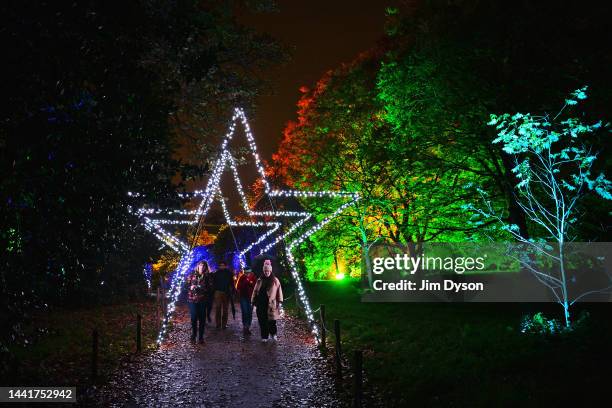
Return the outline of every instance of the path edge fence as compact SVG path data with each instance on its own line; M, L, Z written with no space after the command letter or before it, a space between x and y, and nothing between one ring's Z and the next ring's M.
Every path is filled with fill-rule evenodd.
M100 378L100 335L98 329L94 328L91 333L91 340L90 371L90 383L95 384ZM143 330L143 317L140 311L136 315L135 350L135 354L141 354L143 349L142 344ZM158 311L159 303L158 301L155 302L156 314L156 320L159 315Z
M353 379L351 388L352 404L353 408L361 408L363 405L363 387L364 381L363 358L363 351L359 349L354 349L352 361L344 361L342 353L341 332L341 321L338 319L334 319L334 324L333 331L329 330L325 324L326 312L326 305L320 304L319 308L313 311L313 315L319 312L319 319L314 321L313 324L317 325L321 334L319 349L323 356L327 356L327 350L328 346L327 337L327 333L333 333L334 338L333 347L333 361L335 372L336 382L341 383L343 379L343 364L347 365L352 369ZM296 312L298 319L306 315L296 296Z

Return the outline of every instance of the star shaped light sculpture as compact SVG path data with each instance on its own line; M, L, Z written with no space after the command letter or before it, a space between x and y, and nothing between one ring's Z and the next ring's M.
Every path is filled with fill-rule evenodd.
M256 144L243 109L235 108L229 129L222 142L219 157L213 165L211 175L204 189L186 195L202 199L195 210L169 210L146 208L141 208L135 212L141 218L145 228L158 238L161 242L177 252L181 258L172 279L171 288L168 294L169 300L163 323L156 342L160 345L165 336L168 323L174 312L182 284L193 261L193 248L195 241L190 244L178 238L164 228L164 225L186 224L196 227L196 239L202 221L216 199L220 201L226 222L230 227L237 226L266 227L267 231L243 249L238 248L240 263L244 267L244 255L255 246L261 244L260 255L281 243L285 243L285 250L291 273L296 285L298 298L301 303L315 339L319 342L319 333L292 251L310 236L315 233L359 199L358 193L341 191L309 191L272 189L266 178L264 169L256 149ZM234 136L238 122L242 125L250 151L272 209L268 211L257 211L250 208L238 174L236 163L227 146ZM278 210L274 208L271 197L288 198L347 198L346 202L339 206L330 214L297 235L296 230L314 218L310 212ZM231 170L243 207L249 217L261 217L264 221L238 221L231 218L221 194L220 183L221 175L228 166ZM285 231L281 231L279 217L293 221ZM184 219L176 219L177 215Z

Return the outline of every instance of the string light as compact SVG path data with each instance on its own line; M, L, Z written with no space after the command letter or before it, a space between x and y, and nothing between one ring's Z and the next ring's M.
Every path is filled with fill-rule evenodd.
M149 263L144 264L143 273L145 280L147 284L148 290L150 291L152 286L151 282L152 276L152 265Z
M223 199L220 189L217 190L221 197L220 200L225 219L227 223L231 226L249 226L253 227L264 226L272 226L272 229L268 230L265 234L261 235L257 240L249 245L239 253L239 260L241 268L245 269L246 265L245 262L244 255L251 250L251 248L265 240L269 236L279 229L282 223L276 222L252 222L244 221L238 222L232 221L227 208Z
M244 267L244 255L280 229L282 223L275 221L236 221L231 218L220 191L220 180L225 168L229 166L244 208L249 217L280 217L298 219L285 232L280 234L260 250L260 255L284 241L291 272L296 284L298 298L302 304L313 335L318 343L319 333L292 251L309 237L320 229L347 208L360 199L359 195L353 192L331 191L272 190L266 178L264 169L257 151L255 141L243 109L235 108L228 131L222 142L220 156L213 166L210 177L205 188L191 193L179 193L180 198L194 198L201 197L201 202L195 210L175 209L171 210L148 208L140 208L135 213L142 218L145 228L152 233L163 243L178 253L181 259L172 279L171 288L167 295L169 299L168 306L157 341L159 345L164 339L169 321L175 309L181 287L193 258L193 252L188 244L164 230L160 225L177 225L181 224L196 225L205 217L216 197L221 203L226 223L232 226L271 227L255 241L239 252L240 265ZM298 236L291 239L290 236L300 227L313 218L311 213L304 211L287 211L283 210L257 211L251 209L239 177L235 161L228 149L228 144L233 138L237 121L241 123L252 155L266 194L270 197L293 198L349 198L349 201L341 205L331 214ZM190 219L179 220L167 218L174 216L189 216ZM131 197L141 197L141 193L127 193ZM153 214L157 218L150 218Z

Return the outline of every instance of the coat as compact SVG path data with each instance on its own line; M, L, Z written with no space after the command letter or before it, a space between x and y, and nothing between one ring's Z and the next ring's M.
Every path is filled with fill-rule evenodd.
M213 275L213 283L215 291L221 291L227 294L231 294L233 287L233 272L226 268L222 268L217 270Z
M283 301L283 297L282 288L280 282L275 276L272 283L267 291L268 303L267 313L270 320L276 320L280 319L280 305ZM263 279L259 278L256 283L251 298L251 303L255 303L258 294L261 288Z
M252 273L247 274L243 274L239 275L236 285L236 287L239 297L247 299L250 302L252 298L252 293L257 280L256 276Z
M194 271L187 278L188 298L188 302L193 303L207 302L211 299L212 285L212 277L210 273L201 274L201 275Z

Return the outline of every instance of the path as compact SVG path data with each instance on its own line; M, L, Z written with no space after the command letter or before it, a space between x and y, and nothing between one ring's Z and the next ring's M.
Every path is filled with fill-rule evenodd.
M279 322L279 341L262 343L258 334L259 329L255 315L252 329L253 335L245 338L242 334L239 306L237 307L235 320L230 316L227 330L218 330L211 324L206 326L205 344L191 344L189 340L190 328L189 316L185 306L179 306L175 314L174 328L160 349L140 357L116 373L107 385L98 392L95 398L100 405L106 407L171 407L187 406L192 407L337 407L343 405L336 399L332 378L326 371L326 366L315 347L314 340L301 322L288 316Z

